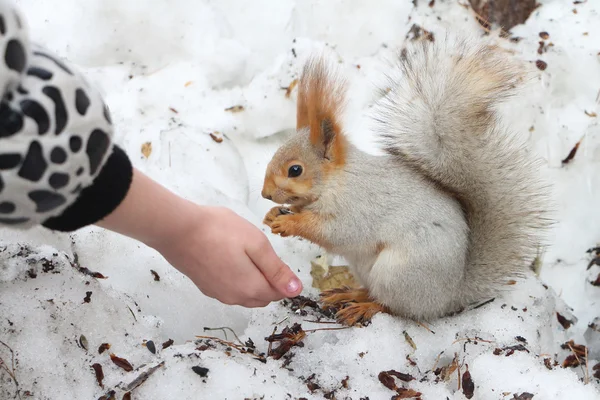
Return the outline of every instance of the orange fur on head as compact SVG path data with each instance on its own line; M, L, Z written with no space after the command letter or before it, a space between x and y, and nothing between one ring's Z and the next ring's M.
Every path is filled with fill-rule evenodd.
M347 140L343 133L341 122L341 115L344 106L347 87L345 80L332 74L328 69L322 57L316 57L308 60L305 65L300 80L298 92L297 115L297 130L308 128L310 132L310 139L312 144L317 147L322 147L324 157L328 158L335 166L342 166L345 162Z

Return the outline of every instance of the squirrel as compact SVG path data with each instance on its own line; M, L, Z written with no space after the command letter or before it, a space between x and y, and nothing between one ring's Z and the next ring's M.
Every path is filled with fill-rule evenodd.
M261 196L281 205L270 209L263 221L275 235L301 237L320 246L328 253L343 256L361 287L332 289L321 293L323 303L337 310L338 321L350 325L369 322L374 314L383 312L421 322L452 315L500 294L528 271L551 221L548 214L549 186L538 175L540 158L518 143L513 133L503 125L496 106L513 95L522 80L519 68L494 44L447 37L435 41L421 40L405 44L392 65L386 86L374 105L373 132L384 153L380 155L367 154L352 143L344 132L341 117L346 100L347 81L327 67L324 56L311 56L304 65L298 84L296 132L277 150L267 166Z

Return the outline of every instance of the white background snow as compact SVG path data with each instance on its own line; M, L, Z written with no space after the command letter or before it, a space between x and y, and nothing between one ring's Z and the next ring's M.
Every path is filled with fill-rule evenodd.
M381 384L377 374L392 369L415 376L417 380L397 384L421 392L423 399L465 399L456 375L437 383L432 368L448 365L456 353L463 373L467 366L475 384L475 399L510 399L526 391L538 399L600 399L600 381L592 376L592 366L600 361L600 338L587 327L600 313L600 288L590 284L600 272L598 265L586 270L590 257L585 251L600 242L600 184L598 107L600 86L600 5L595 1L543 0L526 23L511 30L521 41L499 41L531 65L535 78L522 97L508 105L506 115L548 162L543 172L554 182L558 223L544 255L540 279L533 277L516 285L514 292L483 307L429 324L433 333L414 323L378 314L369 327L309 332L286 369L282 361L269 358L266 364L221 345L198 352L195 335L225 336L219 331L204 331L204 327L231 327L244 342L251 337L259 352L267 352L267 338L279 322L278 331L299 321L305 330L338 326L306 322L315 317L298 315L277 302L257 311L226 306L204 296L155 252L132 240L93 227L68 236L39 229L26 232L0 230L0 340L15 351L15 371L22 399L96 399L114 389L119 400L128 384L149 368L166 363L131 393L133 399L320 399L335 389L335 399L390 399L395 393ZM76 64L104 92L118 130L116 139L126 150L136 166L178 193L199 203L227 205L260 227L263 215L273 205L259 197L263 174L271 154L295 123L295 90L288 99L284 92L311 51L327 46L335 50L352 83L346 126L353 139L367 150L374 150L363 130L374 84L414 23L438 35L445 29L484 33L465 1L418 1L418 8L409 0L252 1L116 0L19 0L34 40ZM298 241L276 237L267 233L278 253L302 277L307 297L317 295L311 287L310 261L320 254L319 249ZM590 347L587 385L585 367L565 368L559 366L571 352L559 346L570 339ZM14 380L0 368L0 398L9 399L17 396ZM70 265L77 253L80 265L109 277L100 280L84 275ZM128 359L136 370L127 373L110 362L109 353ZM526 351L495 355L493 349L522 344L516 337L524 337ZM97 362L104 368L104 389L99 386L90 366ZM556 311L578 322L566 330L557 322ZM549 32L547 52L537 54L541 31ZM572 163L560 165L573 146L584 138ZM0 344L0 356L12 372L10 351ZM305 381L312 373L321 389L311 392ZM153 146L149 158L143 156L140 147L149 141ZM209 368L206 378L194 373L192 366ZM141 344L147 339L156 343L156 355ZM221 144L210 139L209 132L226 136ZM234 114L224 109L241 104L246 110ZM534 68L538 58L548 63L545 71ZM111 343L108 351L98 354L100 343ZM175 343L164 351L160 345L170 338ZM84 334L87 350L77 343ZM551 359L552 369L545 367L544 358ZM413 339L415 350L406 339L405 332ZM151 269L162 278L155 282ZM348 375L347 389L340 385ZM90 303L82 301L92 291Z

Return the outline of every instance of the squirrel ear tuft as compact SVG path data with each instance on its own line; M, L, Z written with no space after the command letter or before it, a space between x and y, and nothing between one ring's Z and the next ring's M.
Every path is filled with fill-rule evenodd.
M308 128L310 132L310 141L323 155L323 157L337 164L343 165L345 159L346 139L343 134L341 126L341 114L345 101L346 81L330 72L323 57L315 57L309 59L304 67L299 86L297 110L297 129Z

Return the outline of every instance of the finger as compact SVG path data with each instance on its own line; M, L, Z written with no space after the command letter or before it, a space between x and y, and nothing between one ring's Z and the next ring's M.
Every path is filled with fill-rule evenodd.
M302 283L286 264L277 256L269 241L265 238L256 245L247 249L246 252L249 257L256 266L262 273L269 283L274 288L281 294L286 297L294 297L300 294L302 290Z

